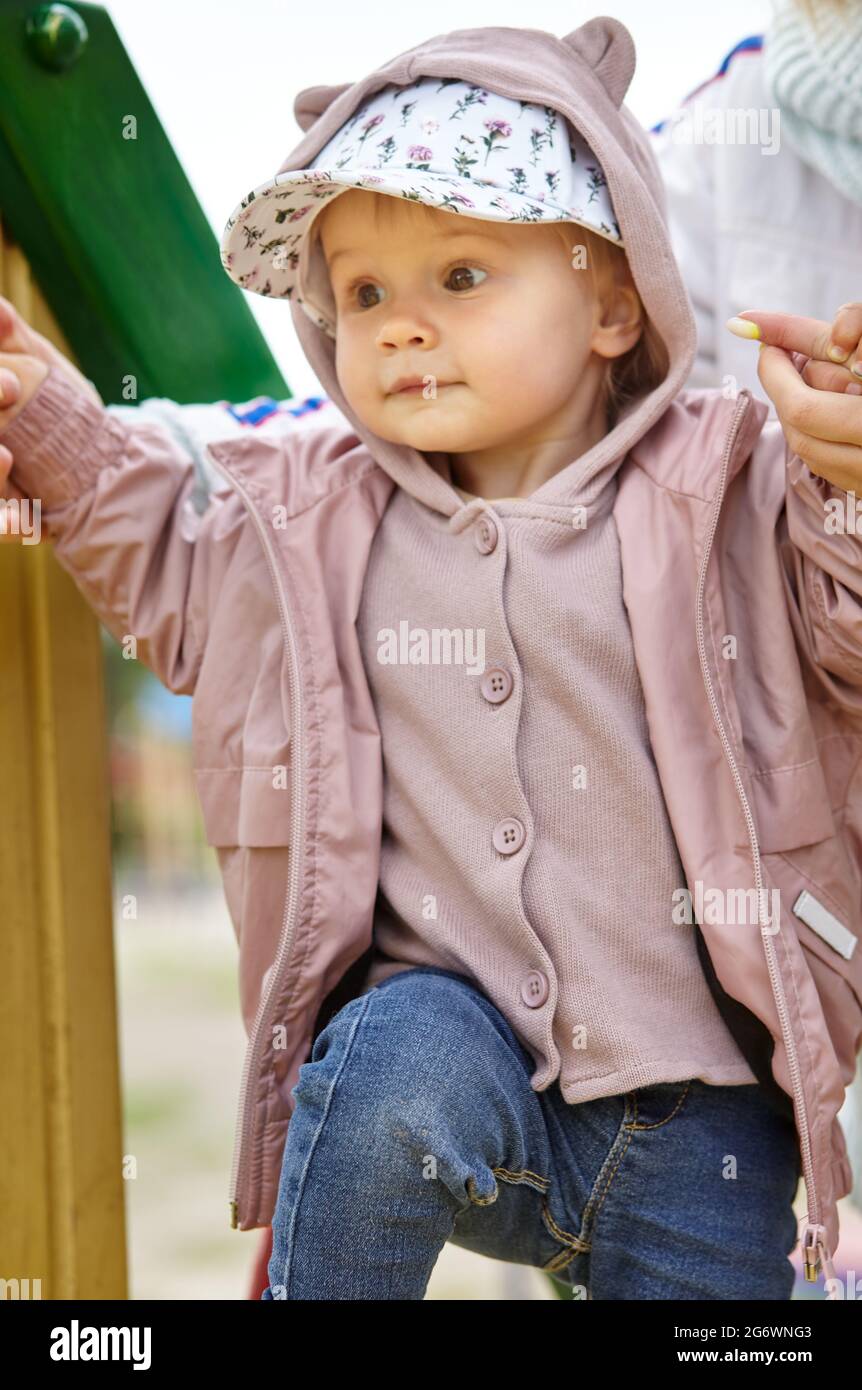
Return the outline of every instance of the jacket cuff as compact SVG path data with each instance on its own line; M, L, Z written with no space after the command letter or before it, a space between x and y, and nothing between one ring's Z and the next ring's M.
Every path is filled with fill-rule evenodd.
M105 406L89 397L60 369L52 365L44 381L26 406L0 434L0 441L11 451L13 458L10 480L28 497L40 499L43 509L55 509L72 501L91 486L105 464L115 461L124 448L126 428L110 415Z

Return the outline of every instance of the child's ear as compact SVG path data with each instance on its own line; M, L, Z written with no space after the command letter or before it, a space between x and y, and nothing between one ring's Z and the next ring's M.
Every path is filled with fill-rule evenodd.
M637 343L643 331L644 318L639 297L635 288L630 285L617 285L613 293L602 306L600 317L595 326L591 345L593 350L603 357L616 357L621 355Z
M629 88L636 67L636 53L633 38L623 22L609 16L599 16L588 21L562 39L592 70L616 106L620 107Z

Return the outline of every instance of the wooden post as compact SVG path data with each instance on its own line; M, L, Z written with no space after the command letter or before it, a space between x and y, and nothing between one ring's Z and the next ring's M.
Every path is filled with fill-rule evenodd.
M0 542L0 589L3 651L0 660L0 726L4 730L0 798L0 1056L0 1114L4 1131L0 1164L0 1282L0 1295L49 1299L125 1299L127 1295L121 1104L112 919L110 792L101 641L98 621L44 539L37 544ZM0 229L0 290L35 328L73 357L31 276L21 252Z

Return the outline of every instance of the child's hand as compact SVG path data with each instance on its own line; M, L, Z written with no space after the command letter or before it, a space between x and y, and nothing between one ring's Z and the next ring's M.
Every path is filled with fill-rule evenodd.
M91 397L96 404L103 405L102 400L92 384L49 340L39 333L22 317L9 300L0 295L0 353L22 353L38 359L49 367L53 366L68 375L76 387Z
M49 369L46 363L23 353L12 353L0 351L0 435L30 401L45 379Z
M862 491L862 302L842 305L832 323L784 313L746 311L727 321L727 327L739 336L760 339L761 346L758 363L758 377L775 407L789 446L813 472L844 490ZM800 373L792 355L795 351L810 359Z
M4 431L18 413L24 409L44 381L49 369L46 363L26 354L0 352L0 440ZM15 498L21 502L24 494L8 480L13 464L13 457L10 451L0 442L0 542L20 539L18 531L5 523L5 500Z
M0 440L6 427L25 407L41 385L52 365L68 374L76 386L101 405L102 401L92 385L52 343L28 324L8 300L0 296L0 421ZM14 460L10 450L0 442L0 498L23 500L22 492L8 481ZM0 515L0 541L19 539L17 532L5 527Z

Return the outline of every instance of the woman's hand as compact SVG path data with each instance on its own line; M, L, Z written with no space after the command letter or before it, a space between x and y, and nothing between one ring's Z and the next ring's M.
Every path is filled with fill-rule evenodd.
M840 307L832 323L784 313L746 311L727 321L727 327L738 335L760 340L758 375L776 410L789 446L813 472L846 491L862 491L862 303L850 303ZM797 353L810 358L800 372L792 354Z

